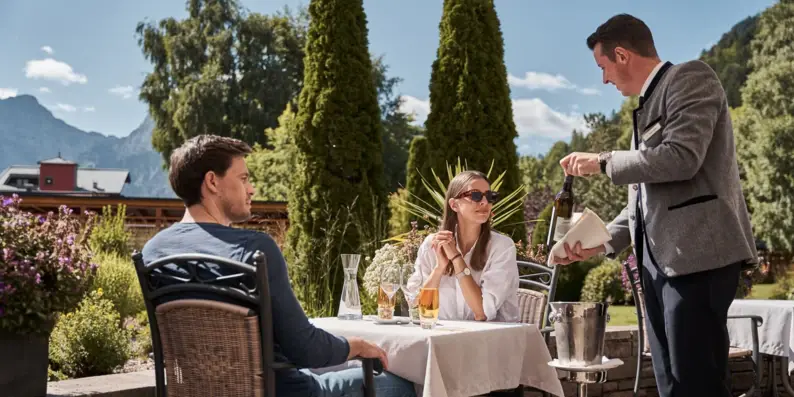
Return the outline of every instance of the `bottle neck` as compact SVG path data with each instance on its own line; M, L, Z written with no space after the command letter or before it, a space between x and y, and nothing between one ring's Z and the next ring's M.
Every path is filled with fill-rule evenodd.
M564 181L563 188L564 191L571 191L572 189L573 180L573 176L567 175L569 176L566 176Z

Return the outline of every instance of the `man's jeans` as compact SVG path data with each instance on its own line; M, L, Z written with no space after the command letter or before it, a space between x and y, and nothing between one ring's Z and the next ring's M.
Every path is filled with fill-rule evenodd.
M332 372L328 372L320 375L314 374L307 370L301 371L310 375L314 378L318 393L317 397L363 397L363 372L361 368L349 368L344 370ZM374 377L375 389L375 393L377 397L416 397L413 383L402 378L387 372L383 373Z

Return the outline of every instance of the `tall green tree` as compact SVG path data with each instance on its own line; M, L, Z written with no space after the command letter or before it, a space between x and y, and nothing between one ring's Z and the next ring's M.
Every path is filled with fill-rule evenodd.
M266 144L264 130L276 127L278 118L287 103L301 90L303 65L301 26L307 23L306 14L293 15L288 11L271 16L243 12L235 0L189 0L187 4L188 17L182 20L167 18L156 23L140 22L136 29L139 44L146 59L152 63L153 70L147 74L141 87L140 99L148 104L150 114L155 122L152 143L167 165L172 151L186 140L200 134L214 134L238 138L250 144L258 143Z
M366 21L362 0L312 0L309 6L310 21L305 58L304 87L300 94L296 125L296 163L289 202L290 229L288 233L286 254L291 267L296 293L309 314L335 314L339 301L343 279L339 254L358 252L364 242L361 227L334 228L334 220L324 209L335 215L349 207L365 221L386 213L386 203L382 156L382 129L376 88L372 78L372 63L369 56Z
M710 65L718 75L726 92L730 107L738 107L742 105L741 90L746 81L748 75L751 71L750 60L752 55L751 42L757 31L758 14L746 18L735 25L721 37L717 44L701 53L700 59Z
M495 160L492 176L507 172L501 193L508 194L520 186L521 177L519 173L517 149L514 141L517 135L504 60L504 45L499 21L492 0L445 0L439 29L440 35L437 57L432 66L430 86L430 112L425 125L428 148L427 162L437 172L445 172L447 163L454 164L458 158L467 162L470 169L477 169L486 173ZM525 240L525 228L522 210L513 216L500 230L517 239Z
M401 99L396 90L397 86L402 80L398 77L388 75L388 67L383 61L383 56L372 57L373 67L373 81L377 89L379 102L381 109L383 129L382 137L384 162L384 170L386 185L389 191L395 191L398 187L406 184L406 165L410 140L421 132L418 127L411 125L412 117L400 111ZM256 144L252 153L247 160L256 192L255 198L262 200L287 201L290 190L291 176L293 172L295 157L294 151L295 119L297 106L291 103L297 100L287 103L287 107L278 120L278 127L265 129L267 146Z
M380 105L384 132L382 137L383 145L383 156L385 180L388 191L395 192L398 188L405 186L407 182L406 165L408 161L408 150L413 138L421 134L422 130L418 127L411 124L414 120L413 116L399 111L403 101L396 88L402 81L401 77L389 76L388 71L389 67L384 63L383 56L373 57L373 77L378 93L378 100Z
M794 52L791 45L794 40L794 31L789 27L794 26L794 0L781 0L762 13L756 36L752 43L753 53L751 64L753 69L742 92L743 104L742 120L739 124L742 147L748 149L739 154L748 183L746 189L752 212L752 219L756 235L767 241L773 250L790 253L794 251L794 157L794 69Z
M609 222L620 213L627 203L626 186L615 185L606 175L596 175L588 179L589 185L586 190L576 190L581 192L584 205L596 212L605 222ZM619 113L609 118L602 114L592 114L584 116L592 133L588 134L589 151L596 153L614 150L627 150L629 147L622 147L618 144L623 132L620 127L621 122Z

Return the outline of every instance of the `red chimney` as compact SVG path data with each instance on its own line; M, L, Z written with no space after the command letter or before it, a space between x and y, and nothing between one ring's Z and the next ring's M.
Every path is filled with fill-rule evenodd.
M77 176L77 163L62 159L59 152L58 157L39 162L39 189L42 191L75 191L77 186L76 184Z

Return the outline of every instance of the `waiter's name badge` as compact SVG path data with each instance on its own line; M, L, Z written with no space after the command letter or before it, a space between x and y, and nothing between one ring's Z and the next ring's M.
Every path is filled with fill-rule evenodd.
M662 126L660 122L656 122L653 126L647 129L642 135L642 141L640 145L641 150L646 148L645 142L647 141L654 135L659 131L661 130Z

